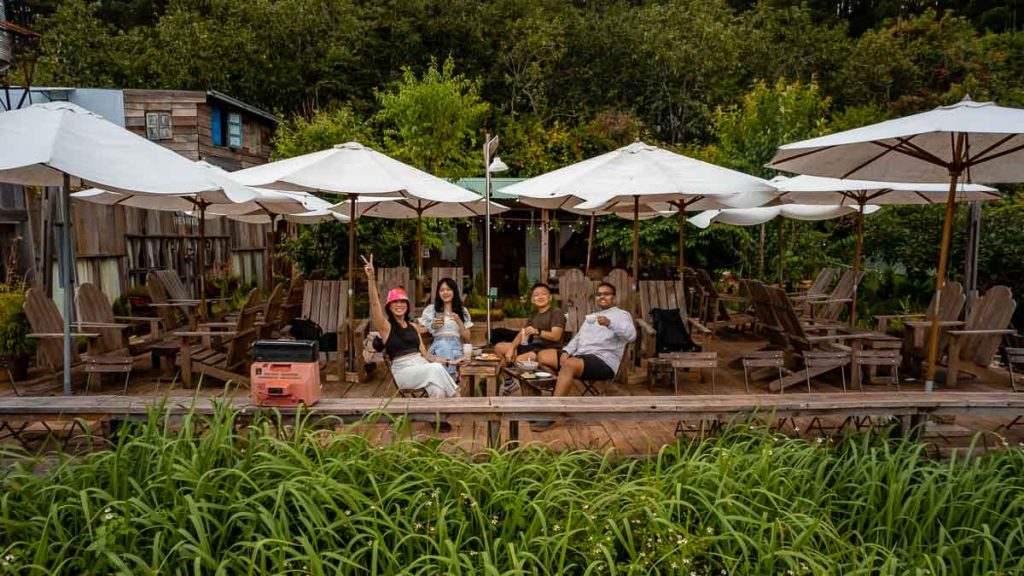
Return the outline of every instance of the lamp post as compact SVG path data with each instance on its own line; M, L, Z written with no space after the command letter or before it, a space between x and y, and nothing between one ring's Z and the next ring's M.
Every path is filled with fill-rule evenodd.
M491 225L490 220L490 208L492 185L491 174L503 172L509 168L499 157L494 157L493 163L491 159L499 144L500 138L496 135L487 139L483 147L484 163L486 167L485 176L485 270L486 300L486 334L487 342L491 343L492 331L492 322L491 313L493 301L496 297L496 291L491 284L491 276L490 253L491 249L490 234Z

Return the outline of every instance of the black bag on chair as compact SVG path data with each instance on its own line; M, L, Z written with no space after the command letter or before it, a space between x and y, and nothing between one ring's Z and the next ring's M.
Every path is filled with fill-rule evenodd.
M298 318L292 321L290 328L290 334L295 338L299 340L313 340L318 341L320 352L338 352L337 334L333 333L328 334L324 334L320 326L311 320L304 318Z
M663 309L655 308L650 311L653 327L656 334L656 341L655 348L657 353L701 351L701 347L694 343L678 309Z

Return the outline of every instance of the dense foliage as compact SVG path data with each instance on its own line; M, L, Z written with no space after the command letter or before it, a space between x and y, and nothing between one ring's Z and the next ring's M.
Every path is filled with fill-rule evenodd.
M794 0L608 0L569 2L558 0L114 0L35 0L10 3L14 16L45 34L37 67L37 84L200 89L215 88L287 117L276 141L275 157L286 157L354 138L438 174L451 177L481 175L480 150L485 130L502 136L501 156L511 168L507 176L533 176L641 138L767 178L765 164L778 144L915 112L970 96L1024 107L1024 22L1018 1ZM808 276L823 264L849 264L853 254L851 222L837 222L767 226L762 244L758 229L691 231L687 237L691 263L772 279L782 262L789 282ZM923 208L888 209L869 219L866 256L871 268L895 267L917 287L937 260L935 212ZM987 207L980 265L982 288L999 281L1024 294L1024 274L1020 269L1024 205L1018 200ZM645 221L641 247L648 273L668 268L676 255L676 220ZM367 219L359 232L379 254L412 244L412 223L381 223ZM305 254L331 252L319 265L342 272L345 238L330 227L307 233ZM598 238L599 260L630 254L628 224L604 218ZM436 247L449 226L437 224L426 240ZM922 309L930 296L926 289L905 302ZM954 250L951 271L962 269L963 249ZM883 289L882 300L903 298Z
M621 460L591 452L556 454L537 447L472 456L444 443L401 441L376 448L363 436L313 426L311 420L283 427L271 417L240 426L239 414L222 409L213 417L186 416L179 429L169 427L156 412L148 422L123 428L113 449L48 462L5 448L0 507L0 560L4 573L331 574L534 574L907 574L1017 573L1024 569L1024 451L1015 447L973 458L955 457L946 462L928 460L922 444L867 436L848 437L836 446L824 439L811 442L739 427L707 443L668 446L653 460Z

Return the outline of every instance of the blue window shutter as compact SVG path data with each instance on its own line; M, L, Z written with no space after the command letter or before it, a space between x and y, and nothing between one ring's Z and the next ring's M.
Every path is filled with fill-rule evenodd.
M224 146L223 137L222 124L221 111L220 107L215 105L211 109L211 135L213 144L217 146Z

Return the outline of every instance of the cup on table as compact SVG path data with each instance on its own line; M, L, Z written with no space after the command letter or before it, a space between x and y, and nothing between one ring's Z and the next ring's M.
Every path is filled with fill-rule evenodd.
M467 362L472 359L473 348L472 344L468 344L463 344L463 356Z
M586 322L591 324L596 323L598 314L594 313L590 313L592 314L587 314L585 317Z

